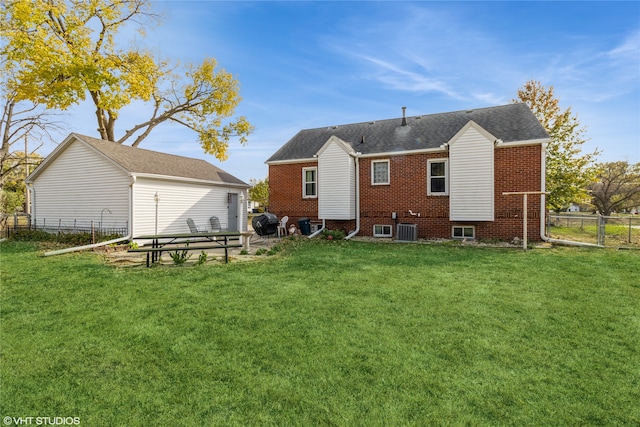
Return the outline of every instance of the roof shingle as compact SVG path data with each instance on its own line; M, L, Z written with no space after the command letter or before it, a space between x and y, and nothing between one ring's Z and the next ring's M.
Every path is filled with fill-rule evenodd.
M74 133L74 137L88 144L129 172L136 173L169 176L239 185L248 185L241 180L204 160L180 156L133 147Z
M545 139L549 136L526 104L517 103L500 106L427 115L407 117L407 126L402 126L402 118L302 130L291 139L266 161L273 162L312 158L333 134L350 144L356 151L365 155L437 148L448 141L471 120L472 120L502 141L509 142Z

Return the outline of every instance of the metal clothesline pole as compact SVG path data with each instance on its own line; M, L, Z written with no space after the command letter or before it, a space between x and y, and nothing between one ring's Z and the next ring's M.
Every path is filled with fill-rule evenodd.
M528 203L528 194L537 195L548 194L548 192L540 191L530 191L528 192L503 192L502 195L523 195L523 250L526 251L528 243L527 241L528 231L528 211L527 207Z

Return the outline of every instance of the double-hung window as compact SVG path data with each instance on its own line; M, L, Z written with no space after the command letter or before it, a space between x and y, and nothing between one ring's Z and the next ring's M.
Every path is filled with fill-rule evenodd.
M447 159L435 159L427 161L427 195L448 195L448 163Z
M371 165L371 181L372 185L387 185L390 183L389 172L389 160L381 160L379 161L372 161Z
M303 198L317 198L317 170L316 166L311 168L303 168L302 173L302 187Z

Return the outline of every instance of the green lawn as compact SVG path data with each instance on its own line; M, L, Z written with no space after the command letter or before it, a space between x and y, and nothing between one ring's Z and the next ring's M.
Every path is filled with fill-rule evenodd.
M82 426L179 426L274 425L335 426L474 425L552 426L639 425L640 417L640 252L573 248L536 249L529 251L447 245L375 244L360 242L311 242L289 245L280 254L251 263L214 264L197 267L113 268L95 254L74 254L43 259L33 243L1 243L0 342L0 417L79 417Z

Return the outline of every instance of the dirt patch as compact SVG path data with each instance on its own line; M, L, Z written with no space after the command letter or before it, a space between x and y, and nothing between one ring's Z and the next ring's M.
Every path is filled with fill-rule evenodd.
M269 251L275 245L281 243L281 239L274 237L263 238L254 234L250 239L248 252L241 248L232 248L228 250L229 262L250 262L265 258L265 253ZM118 245L117 247L107 246L94 248L94 252L102 254L108 264L119 267L142 266L146 266L146 261L147 257L146 253L127 252L128 245ZM218 262L224 263L224 249L206 249L207 257L207 263ZM189 252L189 260L184 263L185 266L194 265L198 260L201 250L195 249ZM160 260L162 265L175 265L175 264L168 252L163 252Z

